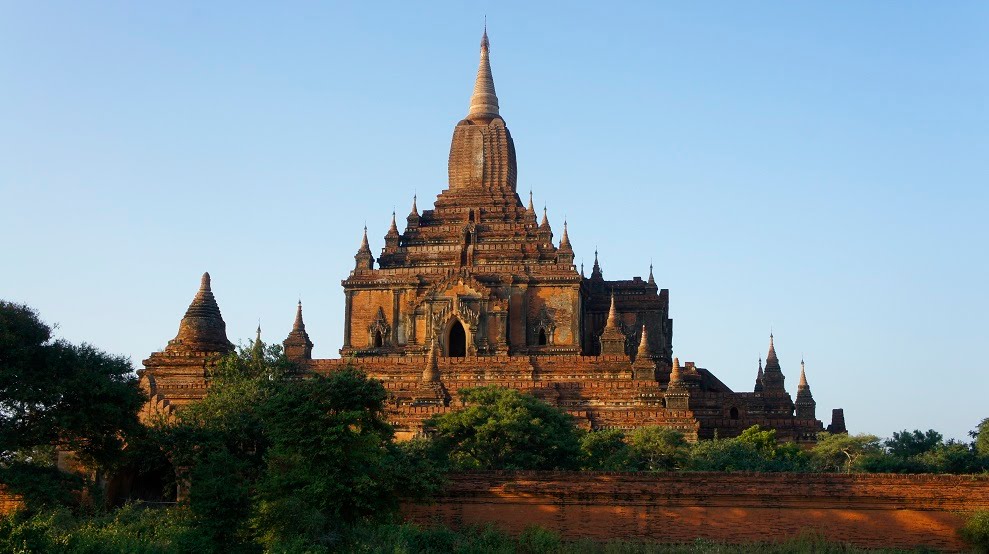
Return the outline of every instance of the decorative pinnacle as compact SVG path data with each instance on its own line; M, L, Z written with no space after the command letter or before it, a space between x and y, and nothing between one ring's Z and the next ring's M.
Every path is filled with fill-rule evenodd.
M204 272L201 278L201 283L200 290L206 292L211 291L211 278L208 272Z
M533 195L533 194L530 188L529 195L529 203L527 209L527 211L534 214Z
M611 300L608 318L607 320L606 327L612 328L616 327L617 323L617 316L615 298L613 291L611 294Z
M651 284L655 284L655 281L653 273L653 266L652 261L650 261L649 270L648 283Z
M417 201L417 195L414 195L411 213L418 216Z
M369 246L367 235L367 226L365 225L363 229L363 234L362 241L360 249L362 250L366 250L370 251Z
M572 249L568 235L567 222L568 221L564 220L564 227L563 232L560 243L560 249Z
M305 331L305 325L303 319L302 307L301 298L298 303L296 316L295 321L293 325L293 331Z
M480 61L467 118L491 119L499 117L499 107L489 61L489 42L485 28L482 38L480 52Z
M646 324L642 326L642 331L636 359L637 362L640 359L648 359L651 355L648 344L648 340Z
M676 382L681 380L681 375L680 366L679 362L678 357L674 357L673 361L671 374L670 379L670 383Z
M805 373L805 367L804 362L805 361L801 360L801 370L800 379L798 384L798 388L805 388L803 389L809 388L806 378Z
M547 227L549 226L546 206L544 204L544 208L542 220L540 224L540 227Z

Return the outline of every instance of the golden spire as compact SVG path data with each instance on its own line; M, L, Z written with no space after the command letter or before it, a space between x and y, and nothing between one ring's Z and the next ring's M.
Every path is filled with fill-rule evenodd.
M489 59L489 43L485 27L480 48L480 61L467 119L493 119L499 116L499 107L494 85Z
M677 357L674 357L670 379L670 384L681 381L681 374L679 361Z
M649 359L651 356L651 354L648 343L647 330L646 325L642 325L642 331L636 359L636 361Z
M801 372L799 381L798 385L798 389L808 389L809 387L806 379L805 372L805 367L803 359L801 361Z
M607 320L606 327L613 328L617 326L617 317L615 299L613 291L611 295L611 300L608 318Z

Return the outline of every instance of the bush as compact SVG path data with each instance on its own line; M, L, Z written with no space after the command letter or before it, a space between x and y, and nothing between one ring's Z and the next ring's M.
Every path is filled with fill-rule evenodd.
M604 430L587 432L582 435L580 441L580 446L583 458L582 469L596 471L630 471L629 449L625 441L625 435L621 430L613 429Z
M960 531L962 538L976 548L984 552L989 552L989 511L981 511L973 514Z

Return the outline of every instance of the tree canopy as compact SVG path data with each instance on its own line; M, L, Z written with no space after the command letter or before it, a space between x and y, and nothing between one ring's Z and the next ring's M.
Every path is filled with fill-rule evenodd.
M54 471L54 447L72 451L90 468L104 472L109 471L120 461L126 437L140 428L136 415L144 401L128 358L109 354L87 344L75 345L63 340L53 339L53 328L41 320L37 312L27 306L0 301L0 474L1 480L16 489L22 486L26 502L44 504L64 495L53 494L60 488L52 484L65 478Z
M515 390L492 386L459 390L459 396L468 405L460 410L435 416L425 424L433 430L435 444L447 457L452 466L459 469L578 469L580 462L580 444L577 430L571 416L531 396Z

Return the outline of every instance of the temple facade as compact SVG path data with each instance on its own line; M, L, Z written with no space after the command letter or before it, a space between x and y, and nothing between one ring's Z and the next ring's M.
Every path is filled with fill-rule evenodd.
M351 273L342 282L345 300L343 345L338 359L312 359L312 346L298 305L294 327L283 343L286 355L304 369L327 374L350 364L381 380L389 392L389 415L401 438L424 432L423 422L432 415L459 408L459 389L483 385L498 385L523 390L571 413L584 428L633 428L645 425L662 425L677 429L692 439L731 436L754 424L776 429L780 438L809 443L823 429L802 365L795 402L787 391L771 335L765 365L759 362L755 386L751 392L734 392L706 369L673 357L673 325L669 313L669 290L658 288L651 270L647 279L605 280L597 254L589 277L577 268L565 221L557 242L545 211L537 215L530 192L527 205L518 195L515 144L500 111L490 65L487 33L481 40L480 62L467 116L455 125L448 161L448 184L429 209L419 210L415 196L401 232L394 214L377 259L369 247L366 227ZM216 356L232 350L206 274L174 340L143 363L142 381L152 399L148 412L172 410L207 393L207 369ZM843 413L836 409L830 430L844 432Z

